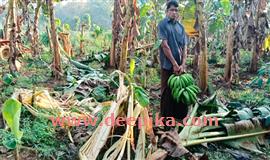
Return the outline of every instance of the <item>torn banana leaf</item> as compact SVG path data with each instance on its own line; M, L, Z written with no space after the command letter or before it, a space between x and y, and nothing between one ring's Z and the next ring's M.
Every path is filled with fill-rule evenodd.
M263 106L253 109L253 111L256 116L265 117L269 115L270 115L270 107L268 106Z
M258 118L254 118L251 120L244 120L237 122L236 122L233 124L222 124L225 126L228 136L238 135L242 135L252 133L264 131L264 130L261 125L261 123ZM258 145L256 144L263 145L267 145L265 140L263 136L255 136L251 137L245 138L240 138L236 140L231 140L222 142L232 147L237 148L242 148L247 150L252 151L259 153L263 153L256 147Z
M217 113L219 106L217 99L217 95L216 93L212 95L212 96L201 103L199 103L198 113L202 113L202 112L206 111L206 113Z

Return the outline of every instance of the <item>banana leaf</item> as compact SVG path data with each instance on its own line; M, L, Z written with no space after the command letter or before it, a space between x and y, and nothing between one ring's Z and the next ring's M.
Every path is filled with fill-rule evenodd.
M215 92L212 96L201 103L199 103L198 113L202 113L202 112L206 111L206 113L217 113L219 106L217 99L217 95Z
M253 111L256 116L265 117L269 115L270 115L270 107L268 106L263 106L253 109Z
M263 123L262 123L264 128L269 129L270 129L270 115L266 116L268 117L263 118L262 122L263 121Z
M241 103L237 101L238 102L231 101L233 102L229 102L228 105L230 107L235 109L243 107L242 106L242 104Z
M250 119L254 117L252 110L249 108L244 108L241 110L236 110L237 114L237 116L236 114L237 120L246 120Z
M250 120L244 120L229 124L223 124L223 125L226 129L228 136L232 136L236 135L247 134L251 133L264 131L264 130L259 119L258 118L254 118ZM230 146L238 149L240 148L244 149L258 153L262 153L257 146L257 144L263 145L267 145L265 139L262 137L264 136L252 136L254 137L242 138L235 140L224 141L223 143Z
M20 126L19 120L20 122L21 108L21 103L15 99L11 98L7 100L6 100L3 106L2 112L3 116L3 117L7 123L8 127L12 130L11 131L14 135L17 141L20 141L23 135L23 132L19 130L19 124Z

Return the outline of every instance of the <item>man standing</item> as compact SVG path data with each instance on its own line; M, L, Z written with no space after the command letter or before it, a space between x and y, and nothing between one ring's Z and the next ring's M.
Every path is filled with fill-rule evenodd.
M168 86L168 81L169 77L173 74L179 75L185 72L186 65L187 49L187 37L183 26L178 22L179 13L178 7L178 3L174 0L172 0L167 3L166 12L166 16L158 25L158 36L162 41L160 49L161 74L161 105L160 103L162 117L173 117L182 120L187 114L188 110L188 106L182 103L177 103L173 98L171 94L171 90Z

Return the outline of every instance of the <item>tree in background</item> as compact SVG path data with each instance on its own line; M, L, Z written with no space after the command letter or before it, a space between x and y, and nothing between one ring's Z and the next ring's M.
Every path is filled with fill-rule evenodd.
M203 92L206 92L208 87L208 63L207 59L208 55L207 43L206 34L206 23L205 16L203 12L204 6L204 1L202 0L196 0L196 4L198 16L199 32L199 54L199 86Z
M252 35L252 45L253 43L252 50L252 57L250 65L250 72L253 73L257 72L258 68L258 63L259 59L262 54L262 51L263 43L266 37L267 37L266 30L268 28L267 15L267 1L265 0L251 0L245 3L247 3L247 13L248 25L251 29L250 32Z
M39 54L40 53L39 38L38 23L39 22L40 10L41 7L44 2L43 0L37 0L37 5L35 9L34 22L33 29L33 33L32 44L31 46L33 51L33 55L35 56Z
M55 16L53 2L52 0L48 0L47 3L47 4L49 8L49 15L51 27L51 39L53 47L53 52L54 56L53 61L53 72L55 79L60 79L62 74L61 61L59 45L57 36L55 20Z
M134 53L135 49L135 44L136 38L139 34L139 10L137 6L137 1L135 0L124 0L122 1L116 0L114 1L113 22L112 29L113 33L111 53L110 54L110 66L113 67L119 68L123 73L124 71L125 73L128 54L129 51L131 56Z
M9 36L10 44L10 54L11 52L8 62L9 60L9 65L10 71L11 73L15 73L17 70L16 64L16 60L18 55L17 44L17 39L16 41L17 36L17 32L16 15L16 7L17 1L15 0L9 0L9 4L8 13L9 16L6 16L9 18L7 26L7 28L10 28Z
M241 27L240 18L241 20L240 6L239 8L240 2L239 0L235 0L233 6L233 11L231 17L231 23L229 26L227 35L226 54L226 62L225 67L224 78L225 82L231 83L234 78L236 82L237 84L239 80L239 63L240 55L239 50L241 46L240 31Z

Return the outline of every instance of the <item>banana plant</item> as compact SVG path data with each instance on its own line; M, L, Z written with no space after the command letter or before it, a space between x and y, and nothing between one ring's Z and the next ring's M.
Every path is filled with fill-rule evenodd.
M143 88L144 87L139 86L135 83L132 83L132 87L134 92L135 98L139 103L141 106L145 107L149 106L150 103L149 98L146 92ZM134 82L134 74L136 66L136 62L135 59L131 59L130 64L130 73L129 75L130 79L129 77L130 82Z
M15 141L10 141L4 142L4 145L9 149L16 149L16 158L19 159L19 151L22 135L23 137L23 133L24 132L20 131L19 126L21 111L21 103L15 99L11 98L7 100L6 100L3 106L2 112L4 120L7 122L7 126L10 128L11 132L14 136L15 137Z

